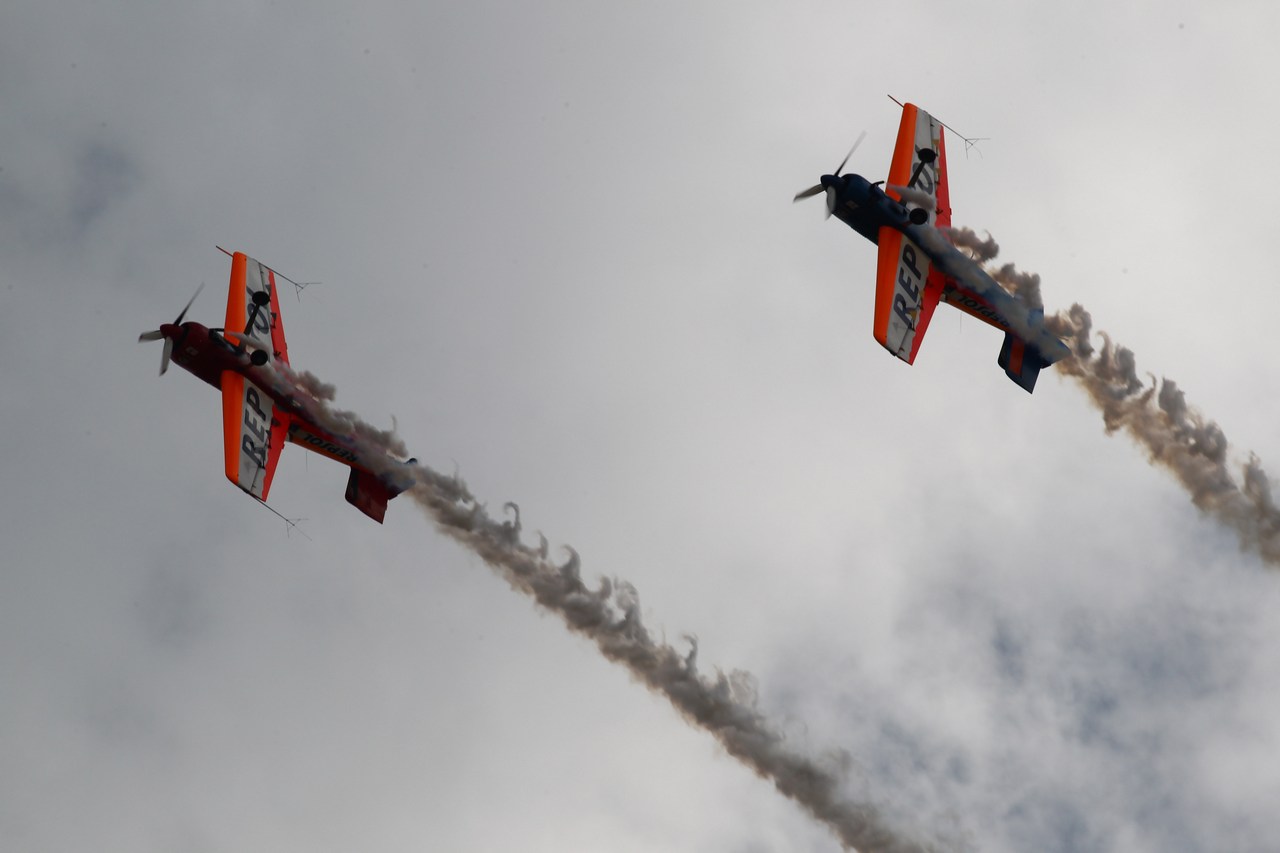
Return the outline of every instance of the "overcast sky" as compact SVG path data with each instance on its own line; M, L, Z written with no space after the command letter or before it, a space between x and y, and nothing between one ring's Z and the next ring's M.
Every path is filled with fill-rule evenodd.
M1280 460L1274 245L1280 178L1270 166L1280 12L1269 2L879 3L50 3L10 0L0 12L0 431L8 448L0 522L0 837L6 850L197 851L835 851L835 837L433 527L409 500L394 501L381 528L343 502L346 469L293 447L283 453L271 503L303 523L304 539L224 480L218 395L180 369L156 378L161 348L135 337L172 319L202 281L190 319L220 326L230 262L214 246L242 250L311 287L281 305L292 361L338 386L337 404L399 431L419 459L462 476L492 511L517 500L526 528L580 551L584 576L631 580L655 633L698 635L700 665L754 673L762 710L800 751L849 756L848 799L875 803L903 827L981 851L1264 851L1280 836L1280 576L1210 519L1124 435L1109 437L1078 386L1047 370L1029 397L997 369L1000 334L943 306L911 368L886 354L871 337L874 248L811 202L789 203L868 132L849 169L883 179L901 112L885 95L913 101L981 144L948 143L954 223L993 233L1005 259L1041 274L1048 312L1080 302L1155 375L1172 377L1232 440L1235 459Z

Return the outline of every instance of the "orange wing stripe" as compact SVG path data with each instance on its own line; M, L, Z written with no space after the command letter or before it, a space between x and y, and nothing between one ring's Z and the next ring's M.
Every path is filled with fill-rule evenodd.
M272 420L267 457L267 462L262 489L262 499L265 501L271 485L288 429L290 417L273 407L271 416Z
M900 195L890 187L896 186L904 186L909 182L915 153L914 144L916 135L917 109L915 105L908 103L904 107L887 182L885 188L886 193L896 200L900 200Z
M230 279L226 318L223 327L229 332L243 332L246 318L246 272L247 256L237 251L233 256L233 261Z
M930 271L924 291L922 295L912 348L906 361L912 365L917 354L931 318L943 292L946 280L945 274L933 267Z
M939 228L945 228L951 226L951 211L949 197L949 183L947 171L945 145L943 129L939 129L937 144L938 156L936 201L937 205L937 214L934 225Z
M243 415L244 385L244 376L232 371L223 371L221 378L223 418L225 474L230 481L239 486L241 423Z
M267 267L270 286L270 308L272 312L271 336L276 358L288 365L289 361L279 303L276 278L274 271Z
M879 235L873 330L875 339L883 346L888 347L887 339L888 327L895 290L895 285L903 235L897 230L887 226L882 226Z

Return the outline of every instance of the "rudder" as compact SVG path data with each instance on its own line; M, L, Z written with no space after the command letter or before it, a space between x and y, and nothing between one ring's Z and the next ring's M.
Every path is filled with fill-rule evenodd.
M346 500L362 512L379 523L383 523L388 502L391 496L386 488L377 477L369 473L352 468L346 488Z
M1040 370L1051 363L1045 360L1036 349L1028 346L1025 341L1010 332L1006 332L1003 345L998 358L999 366L1004 369L1009 378L1029 393L1033 392Z

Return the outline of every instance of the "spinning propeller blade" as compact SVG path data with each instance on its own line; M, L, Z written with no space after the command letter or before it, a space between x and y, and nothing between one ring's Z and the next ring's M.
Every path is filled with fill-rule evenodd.
M824 189L823 185L820 183L798 193L794 197L793 202L798 202L798 201L815 195L823 191Z
M164 346L159 374L164 375L170 362L173 348L173 339L166 336L161 329L144 332L138 338L139 342L163 340ZM187 313L204 286L202 282L174 322L175 326L181 325Z
M864 129L859 136L844 159L842 161L833 174L839 177L848 161L867 135L867 133Z
M174 321L174 325L181 325L182 322L187 312L204 287L204 282L201 282L197 289L182 311Z

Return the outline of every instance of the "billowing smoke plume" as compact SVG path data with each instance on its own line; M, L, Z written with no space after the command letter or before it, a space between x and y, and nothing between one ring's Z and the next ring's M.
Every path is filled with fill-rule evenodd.
M1147 451L1152 462L1171 471L1199 509L1236 531L1243 546L1257 552L1269 563L1280 565L1280 511L1273 502L1268 477L1254 454L1240 466L1241 484L1234 480L1228 455L1228 442L1217 424L1186 403L1183 393L1172 380L1150 378L1150 385L1138 376L1135 355L1100 332L1102 349L1095 349L1092 339L1092 317L1080 304L1045 319L1047 329L1070 345L1072 355L1054 365L1059 373L1077 380L1103 415L1108 434L1123 429ZM1020 271L1008 262L999 268L988 267L989 275L1029 307L1042 307L1039 274ZM976 236L968 229L952 229L946 232L956 246L974 251L971 242ZM991 251L984 261L994 260L999 247L989 238Z
M1043 309L1043 302L1040 286L1040 278L1038 274L1019 271L1010 262L998 267L988 267L987 271L993 279L1029 308ZM981 238L972 230L966 227L939 228L955 246L964 250L978 263L985 264L995 259L999 252L999 245L988 231L986 238Z
M1026 305L1031 308L1043 309L1043 298L1041 292L1039 275L1018 270L1009 262L999 267L989 269L990 274L995 280Z
M337 389L334 385L324 382L309 371L304 370L299 372L295 371L293 376L296 383L315 398L325 401L331 401L335 399Z
M1134 354L1101 333L1102 349L1095 349L1091 339L1092 317L1079 303L1045 320L1051 331L1068 341L1074 356L1055 365L1060 372L1077 380L1103 415L1108 434L1123 429L1147 451L1152 462L1169 470L1188 492L1197 508L1235 530L1243 547L1256 551L1268 562L1280 566L1280 512L1273 502L1268 478L1255 455L1241 465L1242 484L1232 478L1227 439L1219 426L1186 403L1183 393L1172 380L1150 378L1150 385L1138 376Z
M689 638L690 650L684 653L653 637L642 623L636 589L624 581L602 579L594 590L580 578L580 557L569 547L567 562L558 566L548 560L545 536L537 548L523 544L518 506L509 502L503 507L513 518L502 523L492 518L457 476L445 476L420 463L412 468L417 484L408 492L441 530L479 556L514 588L562 619L568 628L593 641L605 657L626 667L635 679L667 699L686 720L712 734L729 752L830 828L845 847L868 853L927 853L938 848L890 827L874 806L841 798L842 762L836 759L821 762L792 750L755 707L754 679L742 672L703 674L696 668L696 642ZM348 412L337 412L316 398L300 399L305 415L321 427L354 441L363 458L385 473L404 469L385 454L405 455L402 443L392 433L375 429ZM277 377L303 390L297 374L278 364Z
M967 251L970 256L979 263L985 263L995 258L999 252L999 246L989 232L985 238L981 238L972 230L966 227L950 227L939 229L958 247Z
M319 424L331 433L349 439L358 438L371 443L390 453L400 456L408 456L406 448L394 430L380 430L370 425L353 412L335 410L323 405L327 422ZM336 394L336 386L324 382L309 371L296 371L282 363L275 363L275 369L295 387L303 391L319 405L332 401Z

